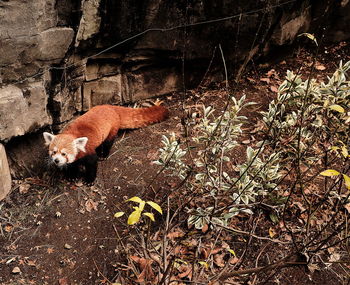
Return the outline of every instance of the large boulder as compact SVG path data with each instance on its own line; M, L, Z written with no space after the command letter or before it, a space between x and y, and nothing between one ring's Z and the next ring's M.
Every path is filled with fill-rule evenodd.
M11 188L11 180L10 169L8 163L7 157L4 146L0 143L0 201L5 198L8 193L10 192Z
M42 82L34 82L29 84L21 89L15 86L11 85L0 89L0 141L6 141L13 137L23 135L26 133L34 131L51 123L52 121L50 116L47 111L47 106L48 96L47 96Z
M22 80L42 72L42 68L49 67L53 63L59 63L65 55L74 37L74 30L70 27L57 27L58 21L58 12L56 8L56 0L34 0L28 1L13 0L9 1L1 1L0 6L0 66L2 69L0 82L10 82L16 80Z

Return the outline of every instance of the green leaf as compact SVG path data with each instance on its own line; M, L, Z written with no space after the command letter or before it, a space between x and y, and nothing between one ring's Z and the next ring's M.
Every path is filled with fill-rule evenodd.
M344 108L339 105L335 104L334 104L330 106L329 107L329 108L340 113L344 113L345 112Z
M148 217L154 222L155 220L154 215L151 213L147 212L142 214Z
M326 170L320 173L320 175L329 177L332 176L336 176L340 174L338 171L331 169L327 169L329 170Z
M156 203L151 201L147 201L147 204L150 205L150 206L161 214L162 214L162 210L160 206Z
M276 224L277 224L279 220L277 216L273 213L270 213L269 216L272 222Z
M235 250L233 250L229 248L227 250L234 256L236 257L236 255L234 251Z
M137 203L141 203L143 200L140 198L135 196L131 198L126 201L132 201Z
M141 216L141 212L139 208L138 207L134 207L135 209L135 211L131 213L129 217L128 218L128 222L127 220L128 225L132 225L138 222L139 221Z
M207 262L203 261L199 261L198 263L207 269L209 268L209 266Z
M118 218L124 215L126 213L122 212L118 212L113 215L115 216L113 217Z
M348 190L350 190L350 177L345 174L342 174L345 182L345 184Z

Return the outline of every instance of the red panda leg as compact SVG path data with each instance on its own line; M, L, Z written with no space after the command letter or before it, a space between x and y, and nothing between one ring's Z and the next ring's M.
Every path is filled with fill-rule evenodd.
M92 154L85 157L84 158L85 172L84 179L86 183L90 184L94 182L96 178L97 172L97 166L98 158L96 154Z
M106 139L96 150L96 152L99 157L106 158L108 157L111 149L114 143L118 130L115 130L111 132Z
M97 155L102 158L107 158L109 155L111 149L114 143L114 140L107 140L103 142L96 150Z

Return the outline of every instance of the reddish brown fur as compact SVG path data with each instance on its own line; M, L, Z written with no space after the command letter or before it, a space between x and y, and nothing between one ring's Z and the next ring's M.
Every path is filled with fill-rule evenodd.
M142 127L147 125L165 120L168 115L168 110L162 106L154 106L147 108L138 108L136 109L124 107L108 105L100 105L94 107L83 115L79 117L65 128L59 136L64 135L70 135L74 138L87 137L88 141L86 147L86 153L79 152L77 159L90 154L94 154L97 147L107 140L111 140L116 136L119 129L130 129Z

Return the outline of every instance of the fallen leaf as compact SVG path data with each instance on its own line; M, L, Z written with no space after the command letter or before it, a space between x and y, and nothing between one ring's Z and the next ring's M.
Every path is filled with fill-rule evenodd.
M274 230L271 226L269 229L269 236L272 238L277 234L275 228Z
M66 243L64 246L65 249L72 249L72 246Z
M85 203L85 207L86 211L91 212L93 210L97 211L97 207L98 203L93 201L92 199L88 199Z
M345 207L345 208L348 212L349 214L350 212L350 203L347 204L343 206Z
M228 262L232 265L236 264L239 260L237 257L231 257Z
M137 279L137 282L141 283L142 282L148 281L152 281L155 279L155 275L151 266L154 260L150 259L141 258L137 256L130 256L130 260L131 259L138 264L139 267L142 271L139 275Z
M26 260L27 265L34 267L36 266L35 262L31 260Z
M54 249L52 248L47 248L47 252L48 254L52 254L54 251Z
M17 274L21 273L21 271L19 267L14 267L12 271L13 274Z
M6 225L4 228L5 231L9 233L12 232L13 228L13 226L11 225Z
M177 276L181 279L187 277L191 280L192 278L192 265L182 265L180 268L181 273Z
M153 161L154 160L158 159L159 158L159 154L158 151L156 151L152 150L147 153L147 158Z
M250 82L255 83L256 82L255 79L250 77L246 77L246 79Z
M30 184L21 184L19 187L19 191L22 195L23 194L27 193L30 187Z
M67 277L62 277L64 278L60 278L58 282L59 282L59 285L68 285L68 282Z
M218 254L214 255L214 259L213 259L215 264L219 267L221 267L221 268L225 266L225 263L223 257L224 259L225 253L221 253L223 254Z
M201 229L203 233L206 233L207 232L209 228L208 224L206 224L201 228L203 229Z
M172 240L174 240L176 238L183 237L184 235L185 234L181 231L173 231L175 232L171 232L167 234L167 237Z
M315 66L316 69L322 71L326 69L326 67L324 65L320 64L319 64Z
M18 261L19 265L24 265L25 263L26 262L22 259L21 259L19 260Z
M204 269L208 269L209 267L208 263L204 261L199 261L198 263L204 267L206 268Z
M269 84L270 83L270 79L268 78L260 78L260 81L265 82Z
M270 90L273 92L278 93L278 88L275 86L270 86Z
M80 187L82 187L84 185L82 181L79 181L75 183L75 186ZM73 190L75 190L74 188Z
M270 69L272 70L269 70L266 74L268 78L272 77L276 72L274 69Z
M203 257L203 259L207 259L209 256L209 252L206 248L202 247L201 246L200 251L201 257Z

